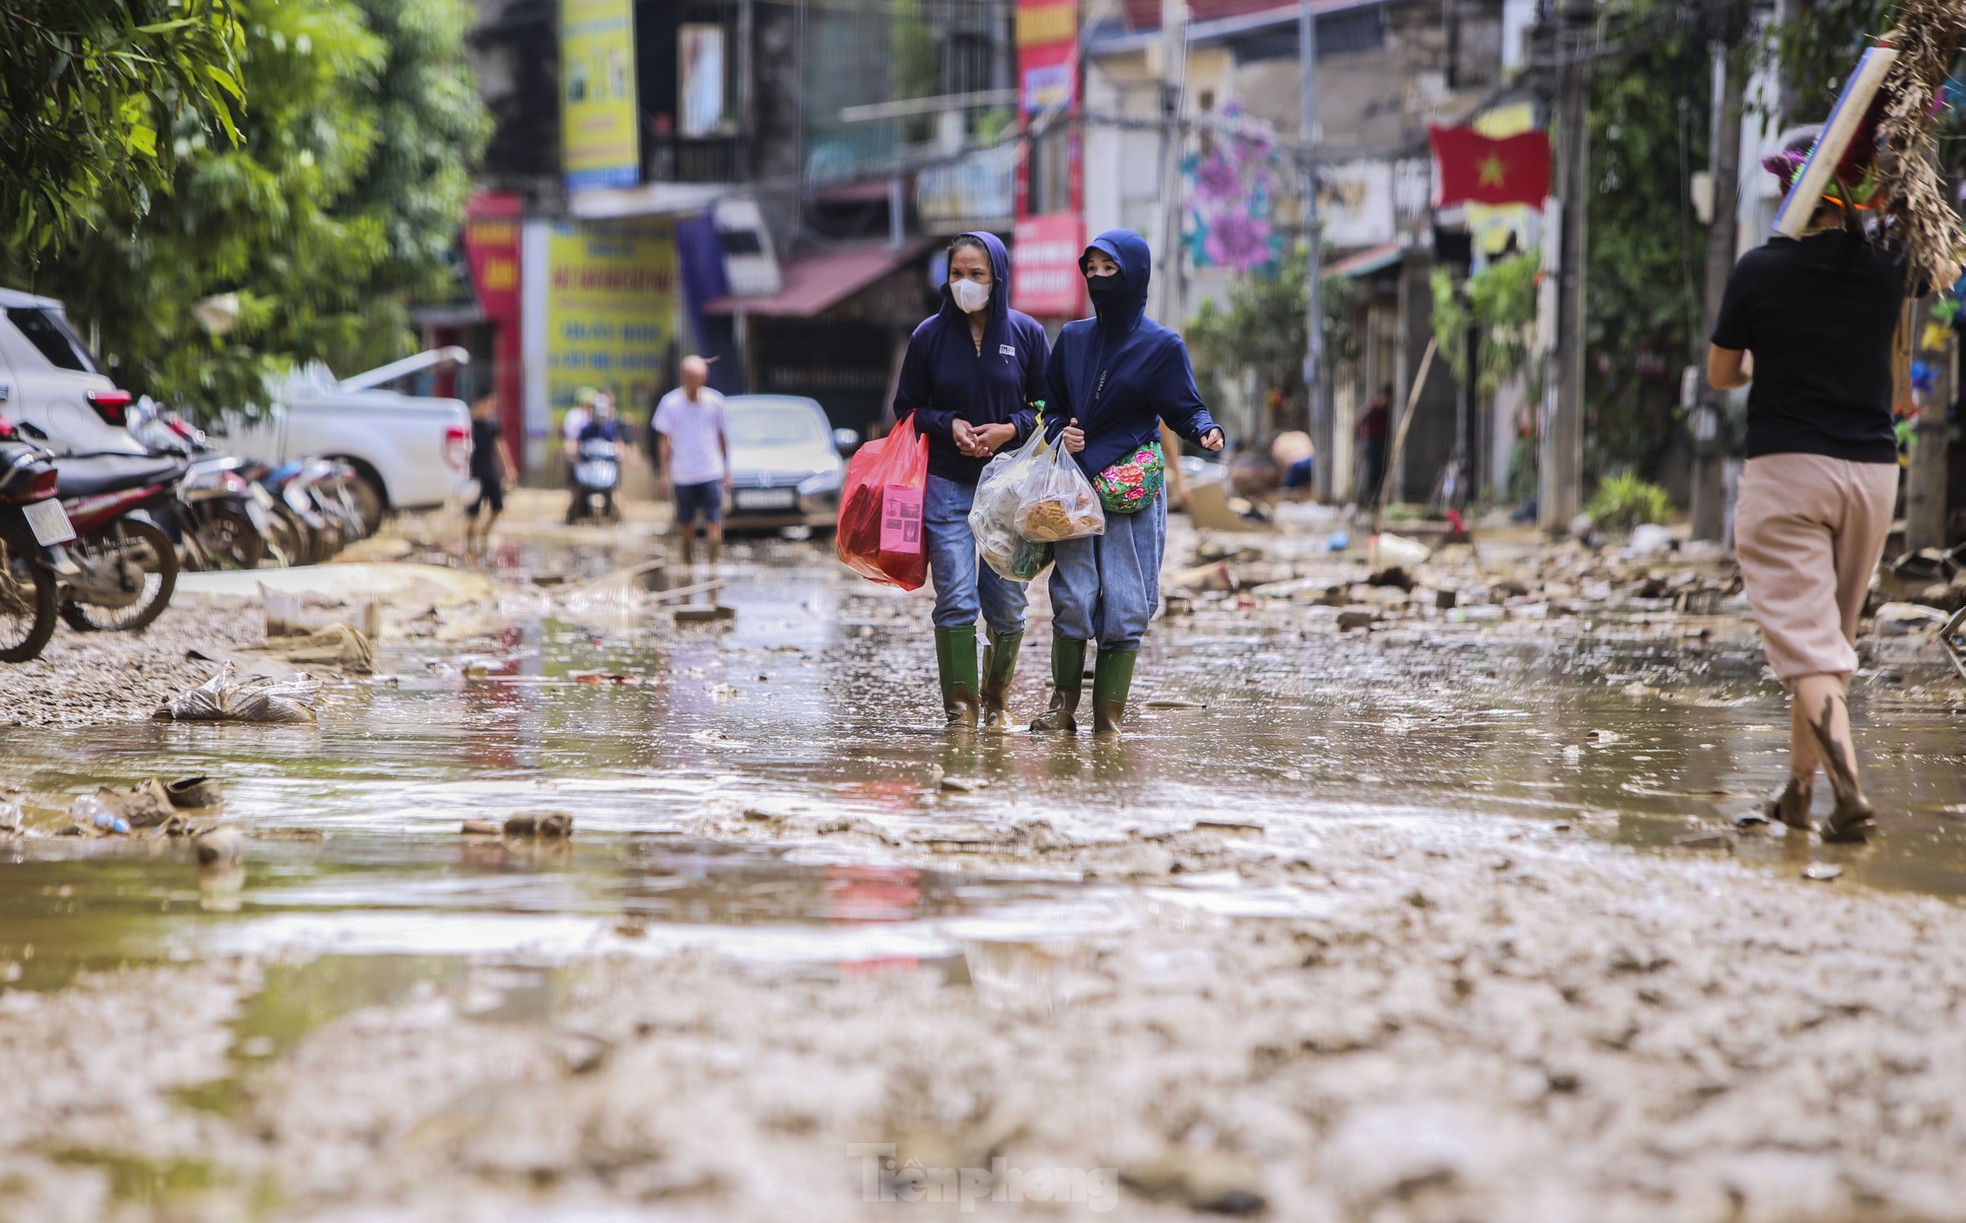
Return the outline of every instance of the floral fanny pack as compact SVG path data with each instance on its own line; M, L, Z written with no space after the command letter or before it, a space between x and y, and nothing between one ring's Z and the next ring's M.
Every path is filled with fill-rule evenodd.
M1160 442L1156 440L1134 451L1131 455L1101 471L1093 482L1103 508L1112 513L1134 513L1152 504L1162 491L1165 480L1165 460Z

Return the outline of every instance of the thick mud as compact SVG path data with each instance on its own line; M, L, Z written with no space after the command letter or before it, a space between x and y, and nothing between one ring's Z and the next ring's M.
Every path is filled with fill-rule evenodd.
M1332 608L1239 599L1157 624L1142 659L1129 735L1118 744L942 731L923 599L848 581L804 545L743 548L721 598L735 618L701 625L528 592L481 633L388 642L378 677L329 686L314 727L200 727L129 721L78 728L0 729L0 782L27 791L29 824L52 828L74 795L151 776L220 776L224 821L246 834L243 869L201 872L171 840L12 838L0 852L0 1218L870 1218L899 1210L1147 1218L1229 1209L1281 1219L1966 1218L1953 1105L1966 1081L1957 1009L1966 972L1963 694L1936 648L1878 642L1852 699L1886 833L1868 848L1829 847L1736 824L1782 776L1787 717L1737 610L1692 617L1641 604L1566 616L1415 614L1368 632L1342 631ZM556 810L575 818L571 842L460 836L462 822ZM1046 669L1040 599L1015 697L1034 714ZM251 613L211 614L216 633L249 644Z

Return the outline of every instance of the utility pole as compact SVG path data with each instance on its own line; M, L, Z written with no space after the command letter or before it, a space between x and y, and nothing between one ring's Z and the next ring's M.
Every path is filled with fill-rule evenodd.
M1721 66L1722 82L1717 105L1717 137L1712 164L1712 213L1706 253L1705 306L1706 329L1695 345L1695 365L1704 365L1705 337L1712 333L1735 258L1738 236L1738 200L1743 117L1748 73L1735 50L1745 30L1745 5L1736 0L1714 47ZM1725 413L1725 393L1706 386L1702 376L1703 394L1691 420L1694 450L1691 490L1691 538L1716 542L1724 537L1724 489L1725 435L1722 426Z
M1158 317L1162 324L1179 331L1183 326L1182 217L1184 200L1180 164L1184 147L1181 119L1185 108L1188 12L1186 0L1161 0L1162 18L1160 68L1162 107L1161 179L1162 239Z
M1547 536L1565 535L1581 507L1582 449L1582 418L1585 382L1585 347L1584 340L1588 182L1588 63L1585 34L1592 22L1593 0L1562 0L1557 38L1559 69L1561 244L1554 392L1542 439L1539 525Z
M1324 313L1322 307L1322 240L1319 208L1318 147L1316 92L1317 37L1313 0L1300 0L1299 12L1300 96L1304 213L1307 236L1307 346L1303 368L1308 421L1316 452L1313 468L1315 497L1329 502L1334 496L1335 433L1325 375Z

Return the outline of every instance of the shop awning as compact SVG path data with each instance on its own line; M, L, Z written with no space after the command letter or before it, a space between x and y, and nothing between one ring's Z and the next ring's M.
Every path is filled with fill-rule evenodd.
M897 251L884 243L830 251L804 253L781 264L782 288L778 293L762 297L721 296L705 304L706 314L746 314L779 317L812 317L881 279L918 257L929 244L915 241Z
M1365 276L1391 267L1399 262L1402 256L1402 247L1396 242L1364 250L1333 262L1323 268L1322 275L1326 278Z

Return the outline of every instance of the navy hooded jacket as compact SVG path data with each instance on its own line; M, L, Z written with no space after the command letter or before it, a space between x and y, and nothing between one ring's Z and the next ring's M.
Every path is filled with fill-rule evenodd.
M1065 324L1047 370L1048 397L1044 420L1047 436L1055 439L1073 417L1086 435L1086 448L1074 457L1090 478L1158 438L1158 422L1164 420L1178 435L1196 443L1216 425L1199 395L1183 340L1171 330L1144 316L1152 264L1148 242L1134 231L1119 229L1101 233L1084 252L1102 251L1119 265L1120 290L1097 308L1096 317Z
M988 460L963 455L953 440L953 424L958 418L974 425L1009 423L1017 427L1017 437L1004 448L1021 444L1035 428L1035 411L1028 405L1043 395L1049 346L1043 327L1028 315L1009 309L1010 271L1008 252L992 233L974 233L988 251L993 280L981 351L973 344L969 316L956 306L945 283L940 310L915 328L902 363L894 405L897 421L914 413L918 430L930 439L929 473L974 486Z

